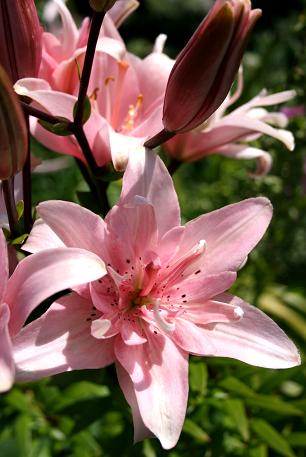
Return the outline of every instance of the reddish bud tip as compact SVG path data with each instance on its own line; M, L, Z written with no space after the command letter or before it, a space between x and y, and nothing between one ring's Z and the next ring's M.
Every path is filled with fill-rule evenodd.
M41 60L42 51L41 40L42 29L39 22L34 0L0 0L0 62L14 84L19 79L25 77L36 77L38 73Z
M10 80L2 67L0 65L0 136L1 140L0 145L0 179L3 180L7 179L17 174L23 168L27 154L27 130L24 116L17 97L14 91Z

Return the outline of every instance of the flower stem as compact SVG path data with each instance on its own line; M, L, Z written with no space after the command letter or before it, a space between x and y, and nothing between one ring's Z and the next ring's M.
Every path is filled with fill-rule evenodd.
M182 162L179 161L175 159L171 159L168 165L167 166L168 171L171 176L174 174L177 169L181 166Z
M30 233L33 225L32 210L32 195L31 172L31 165L30 142L29 116L25 115L28 133L28 146L26 162L22 171L23 179L23 189L24 211L24 227L25 233Z
M163 129L163 130L145 142L144 146L150 149L154 149L155 147L159 146L163 143L169 140L177 134L174 132L170 132Z
M98 173L98 167L92 153L91 149L84 131L82 127L75 124L72 124L71 129L77 140L81 149L90 169L94 175Z
M18 218L15 201L14 194L14 178L12 177L7 180L3 180L2 185L4 197L8 218L11 235L12 239L18 236L17 230Z
M21 106L26 114L31 115L39 119L47 122L51 124L55 124L60 123L60 120L55 116L51 115L31 106L30 104L23 102L25 101L20 100L20 102Z
M107 194L108 182L103 182L105 181L98 180L93 176L91 174L87 166L80 160L76 159L78 165L82 175L94 197L99 205L99 209L103 217L107 214L110 209L110 206L108 200Z
M100 30L105 14L105 12L100 12L102 13L95 12L92 18L88 41L87 46L84 63L83 69L81 77L78 98L77 107L74 120L74 124L78 126L82 125L83 114L85 102L86 97L94 58L96 47L97 41L99 36Z

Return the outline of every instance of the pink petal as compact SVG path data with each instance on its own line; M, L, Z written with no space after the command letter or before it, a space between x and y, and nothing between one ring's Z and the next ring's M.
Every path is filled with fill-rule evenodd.
M281 129L277 129L257 119L254 119L249 116L238 116L231 115L226 117L219 121L219 126L237 126L256 133L257 132L268 135L279 140L290 150L294 150L294 138L291 132Z
M123 251L125 256L124 261L128 259L132 260L141 257L146 264L152 260L151 252L156 250L158 233L156 223L156 214L152 205L142 197L135 197L130 203L123 206L114 206L107 217L107 225L110 236L114 238L118 245L122 247L121 256ZM120 251L118 248L118 253L120 257ZM147 252L149 256L147 259Z
M52 115L65 118L71 121L73 120L73 111L75 104L77 100L75 96L57 91L43 90L37 90L35 91L28 91L26 95L36 102L39 106Z
M80 297L76 294L72 294L63 298L58 302L53 304L47 312L40 318L23 328L14 339L14 353L17 369L17 380L22 381L32 380L62 372L79 369L102 368L114 362L112 339L99 340L91 336L91 325L92 303Z
M198 266L202 273L209 275L224 271L236 271L241 265L250 251L255 247L264 234L272 216L272 210L271 203L266 198L258 197L233 204L199 217L196 219L187 223L185 227L185 235L181 244L179 254L183 254L194 247L201 240L206 240L206 249L204 254L200 258L199 265L194 265L195 271Z
M6 292L3 300L10 306L11 310L10 330L11 334L15 334L20 330L26 319L34 308L47 298L60 291L93 281L105 275L106 271L103 263L99 257L92 253L83 249L69 248L58 248L54 249L49 249L30 256L21 261L12 275L9 279Z
M139 4L140 3L136 0L118 0L114 5L108 12L107 15L110 16L116 27L120 27L120 26L124 21L134 10L138 8Z
M15 371L15 367L13 359L12 346L11 340L8 329L8 325L10 314L8 306L5 304L0 304L0 348L1 346L0 355L0 392L4 392L10 389L14 381Z
M123 178L123 187L119 203L124 204L129 203L136 194L147 199L153 205L156 210L157 223L160 238L169 230L175 226L180 225L180 213L179 206L172 180L164 164L158 156L151 150L139 149L135 153L130 155L129 162Z
M2 229L0 229L0 279L1 277L0 284L0 304L1 302L6 290L7 283L9 272L8 258L7 251L7 247L6 242Z
M62 36L60 41L61 47L61 58L64 59L69 58L75 49L78 38L78 31L75 23L72 17L70 12L63 2L62 0L53 0L56 4L60 14L63 26Z
M174 60L171 59L163 53L153 52L142 60L134 61L136 68L140 84L140 93L145 94L143 102L145 108L154 103L156 99L162 96L164 98L165 91L169 75L174 64ZM161 113L161 119L162 117L162 111Z
M213 355L216 350L212 340L204 333L200 327L189 321L185 319L180 318L176 318L175 323L175 329L171 335L173 342L180 348L188 353L199 355Z
M50 90L51 92L51 87L49 83L46 80L38 78L25 78L18 80L14 85L15 92L19 95L26 95L30 92L40 90Z
M82 153L73 135L67 136L59 136L49 132L40 125L34 117L30 119L31 132L37 141L41 143L49 149L62 154L67 154L75 157L84 160Z
M139 123L132 131L131 134L138 137L146 139L156 133L160 132L161 129L163 129L162 114L163 96L158 99L156 99L154 103L147 108L146 112L143 113ZM144 142L142 140L142 145Z
M236 279L236 273L228 271L213 275L196 275L186 279L177 284L173 288L165 290L165 295L171 295L171 301L183 304L184 308L188 311L189 307L196 303L203 307L206 301L227 290L232 286Z
M103 21L100 33L100 36L105 36L116 39L123 42L123 41L109 13L107 13Z
M121 336L123 340L126 345L131 346L140 344L144 344L147 340L147 339L140 335L138 330L135 324L129 322L125 322L121 329Z
M218 300L222 303L227 303L242 308L244 313L243 317L240 321L233 323L223 323L217 324L211 327L202 327L202 331L205 337L212 343L215 348L214 356L234 358L256 366L271 368L289 368L300 364L300 357L296 347L281 329L267 316L263 312L240 299L229 295L221 295Z
M144 425L139 409L135 393L134 386L129 375L126 370L122 367L120 363L116 362L116 369L117 373L118 381L126 399L131 408L132 412L134 428L134 443L141 441L145 438L154 436L150 430Z
M115 345L115 353L120 363L129 374L134 385L135 393L141 417L144 424L160 441L164 449L169 449L177 443L185 417L188 393L188 358L186 353L178 348L169 338L159 334L152 334L147 330L148 343L134 347L126 345L117 338Z
M272 164L272 158L269 153L257 148L249 147L245 145L235 144L229 144L216 151L217 153L225 156L234 158L240 160L256 159L257 165L256 170L254 173L255 176L264 176L270 171Z
M26 242L23 246L22 249L28 252L33 253L39 252L39 251L51 248L63 247L65 246L63 242L53 231L42 219L36 220L29 236Z
M110 149L111 153L112 159L113 164L116 171L121 171L121 172L125 170L130 156L137 154L137 150L141 149L141 145L142 145L146 137L140 138L136 138L131 136L127 136L116 132L109 128Z
M284 91L275 94L267 95L267 91L264 90L248 102L242 105L232 112L235 113L239 113L248 111L251 108L258 106L270 106L285 102L292 99L292 98L296 97L296 93L294 90Z
M184 234L185 226L177 226L165 233L165 234L160 241L158 249L158 254L162 264L166 264L171 261L171 260L179 250L179 246Z
M101 217L75 203L57 200L59 201L49 201L38 204L37 210L40 216L44 221L55 233L67 247L78 247L95 253L104 259L104 254L103 241L105 237L105 223Z

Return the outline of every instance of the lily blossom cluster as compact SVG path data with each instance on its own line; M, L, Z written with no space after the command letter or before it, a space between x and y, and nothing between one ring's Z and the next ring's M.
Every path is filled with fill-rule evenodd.
M285 129L287 118L284 114L266 111L265 107L284 102L294 97L293 90L270 95L262 92L252 100L228 113L227 109L239 98L242 88L241 77L236 92L230 92L250 31L261 12L251 9L250 0L218 0L175 62L163 53L166 36L158 36L152 53L142 60L128 52L116 27L139 5L136 0L89 0L94 12L92 22L86 18L79 31L63 0L52 0L63 21L61 35L41 31L33 1L12 1L8 33L15 17L22 36L14 38L14 43L2 43L9 61L28 68L29 61L23 64L15 45L29 38L40 41L34 47L33 61L39 70L16 82L13 93L12 85L0 67L0 127L2 136L0 190L0 391L5 392L16 382L30 381L72 370L100 368L115 364L119 384L132 411L136 441L153 436L157 437L165 450L175 446L180 436L187 408L189 355L233 358L259 367L288 368L300 364L300 355L294 344L278 326L260 310L228 292L249 254L264 235L272 216L272 204L265 197L251 198L216 210L181 225L180 207L171 177L165 165L151 148L166 141L165 149L174 159L190 161L214 153L241 158L258 158L258 175L267 172L270 164L269 154L246 144L264 134L280 140L291 150L294 144L293 135ZM38 217L33 225L31 196L30 129L33 135L50 149L74 156L96 204L101 204L99 215L75 203L64 201L43 201L35 210ZM109 209L107 187L111 172L104 166L110 163L123 174L121 194L116 205ZM54 302L37 319L32 313L47 299ZM7 1L0 8L0 23L4 24L9 11ZM21 11L34 13L28 27ZM18 264L15 245L24 256ZM24 198L24 210L19 211L17 201Z
M137 7L138 2L131 0L115 5L105 17L98 40L88 92L91 103L91 117L83 127L98 166L102 166L112 161L116 170L121 171L125 169L130 151L162 128L162 109L165 90L169 74L174 62L162 52L163 44L165 39L163 35L158 38L152 53L143 60L127 52L125 45L117 30L117 26ZM42 37L43 43L42 62L38 78L28 78L18 81L15 86L16 93L32 98L33 104L49 113L72 121L79 85L79 73L83 66L90 21L85 19L79 32L69 11L62 0L54 0L62 19L63 28L61 38L45 31ZM84 160L82 152L73 136L59 137L45 130L36 120L32 118L32 133L43 144L57 152L69 154Z
M233 110L229 111L232 105L237 102L242 93L243 87L242 67L238 75L237 89L233 94L229 93L223 103L207 121L199 127L191 132L180 134L171 139L163 145L168 155L179 161L193 162L211 154L218 154L238 159L256 159L257 163L255 175L260 176L267 174L270 170L272 163L272 158L268 152L249 144L263 135L268 135L282 142L291 152L295 145L293 134L284 128L288 125L288 116L283 112L269 112L266 107L286 102L296 96L295 90L285 91L269 95L266 90L262 90L258 95L249 101Z
M238 73L238 88L232 96L228 93L238 69L241 55L252 27L260 14L258 10L251 10L249 1L240 5L219 0L175 62L163 53L166 36L161 34L157 39L152 53L143 60L128 52L117 28L139 4L134 0L118 1L106 15L99 38L89 88L92 114L84 127L87 137L98 166L102 166L112 161L115 169L121 172L125 169L130 151L147 141L147 145L166 127L166 135L162 137L166 154L179 161L193 161L214 153L240 159L257 159L256 175L264 175L269 171L272 162L271 157L266 151L247 144L263 134L278 138L290 151L295 147L292 133L286 130L287 118L285 114L268 112L262 107L285 102L296 96L293 90L267 96L265 90L252 100L228 113L228 108L239 99L243 86L241 69ZM79 31L63 0L53 0L49 3L60 13L63 26L60 37L45 31L42 36L43 50L39 78L26 78L18 81L15 86L16 93L32 98L32 105L40 108L51 114L72 120L79 82L79 72L83 65L90 20L85 19ZM84 156L74 136L58 136L42 127L37 119L31 118L32 134L44 145L57 152L71 155L82 160ZM224 26L224 20L229 26L224 38L224 55L213 67L215 72L207 65L208 55L215 55L211 49L212 43L220 43L215 37ZM181 119L176 122L173 116L190 116L190 121ZM173 131L181 133L167 143L169 130L172 138ZM224 74L222 64L231 71L231 78ZM194 71L190 78L190 60L194 61ZM207 71L213 88L207 85ZM222 82L218 82L217 73L221 76ZM233 46L238 54L230 52ZM186 97L181 101L177 95ZM238 38L240 49L235 44ZM211 97L216 92L219 98ZM209 105L210 98L214 103Z
M152 435L157 436L165 450L173 447L179 438L186 411L188 392L188 355L232 357L257 366L276 368L287 368L300 363L299 355L294 345L273 321L256 308L226 292L236 279L236 273L266 230L272 215L271 203L265 198L249 199L202 216L181 227L179 205L172 181L163 163L152 151L141 148L131 156L124 176L121 197L103 221L100 217L76 204L62 201L44 202L37 207L39 217L24 248L36 256L50 250L70 253L78 248L98 256L107 268L105 274L85 288L79 290L53 304L43 316L20 330L13 340L14 359L17 367L17 380L28 381L68 370L104 367L115 362L119 382L127 401L132 409L136 441Z

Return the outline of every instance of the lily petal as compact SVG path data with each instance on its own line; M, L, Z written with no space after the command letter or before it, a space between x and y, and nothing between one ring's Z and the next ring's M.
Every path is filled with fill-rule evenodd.
M140 148L132 154L131 153L127 168L123 178L123 187L119 203L122 204L128 203L137 195L144 197L153 205L156 210L156 215L159 232L161 238L167 231L176 226L180 225L180 211L177 196L175 192L172 180L166 169L165 165L161 160L153 151ZM164 198L167 194L167 199Z
M188 355L177 347L169 338L160 334L152 334L149 330L147 333L148 343L129 348L117 338L115 346L115 354L120 363L129 374L134 384L135 394L140 414L144 424L154 435L158 437L164 449L169 449L177 443L183 424L186 410L188 391ZM134 349L132 356L130 351ZM173 366L177 367L174 372Z
M57 200L44 202L38 205L37 210L40 216L49 226L67 247L78 247L95 253L104 259L103 242L105 234L105 224L102 218L85 208L75 203ZM95 242L99 239L99 243Z
M270 202L265 198L259 197L245 200L236 204L233 204L199 217L196 219L187 223L185 227L185 234L181 244L179 253L184 253L191 249L203 238L206 242L206 250L204 255L200 259L199 267L202 273L209 274L214 274L223 271L234 271L238 270L248 254L256 245L262 237L271 219L272 213L272 208Z
M0 229L0 275L1 279L0 284L0 304L2 301L2 299L5 293L6 288L9 274L9 267L8 262L7 247L5 238L2 229Z
M26 258L19 263L8 282L4 300L10 307L11 311L10 331L13 336L20 330L32 310L47 298L60 291L93 281L105 275L106 273L105 266L101 259L91 252L82 249L72 248L58 248L54 249L48 249Z
M47 224L41 219L37 219L35 222L30 234L26 242L22 248L23 250L31 253L35 253L50 248L65 247L65 244L63 242Z
M4 392L10 389L14 381L15 373L15 367L13 359L12 345L11 340L8 329L8 325L10 314L8 306L5 304L0 304L0 348L1 346L0 355L0 392Z
M220 302L234 305L240 307L243 311L243 318L237 322L231 323L221 323L209 328L202 327L202 331L206 338L208 338L215 347L214 356L234 358L256 366L271 368L289 368L300 364L300 357L297 349L293 343L277 325L267 316L262 311L238 298L228 294L219 296Z
M90 329L92 322L90 316L92 312L92 303L74 293L54 303L44 315L30 324L24 327L14 339L14 356L16 363L18 381L28 381L75 369L102 368L114 362L112 339L99 340L91 336Z

